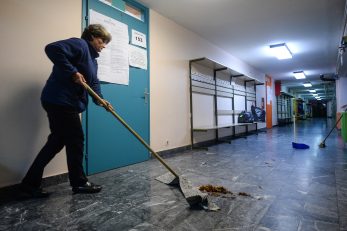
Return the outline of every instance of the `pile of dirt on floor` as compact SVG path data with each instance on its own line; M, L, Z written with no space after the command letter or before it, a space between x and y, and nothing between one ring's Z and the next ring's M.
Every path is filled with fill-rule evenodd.
M235 197L236 195L232 192L226 189L225 187L221 186L214 186L209 184L207 185L203 185L199 187L199 189L200 191L208 193L209 195L216 196L224 196L228 195L228 197Z
M222 186L205 185L203 185L199 187L199 190L205 192L213 192L225 194L230 193L232 193L224 187Z
M239 192L238 195L243 196L251 197L251 195L245 192Z
M201 185L199 188L200 191L203 192L207 193L210 195L215 196L230 197L235 198L237 195L242 196L246 196L251 197L251 195L247 193L243 192L239 192L238 194L235 194L224 187L222 186L214 186L209 184L207 185Z

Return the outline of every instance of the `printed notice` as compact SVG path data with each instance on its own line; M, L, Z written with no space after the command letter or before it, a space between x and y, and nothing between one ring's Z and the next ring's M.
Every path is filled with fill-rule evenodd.
M129 45L129 65L135 67L136 67L147 70L147 54L146 50L132 45Z
M119 84L128 85L129 83L129 67L128 44L129 40L128 31L128 26L125 24L92 10L90 10L90 24L101 24L111 33L112 37L111 43L107 44L106 48L102 50L98 59L98 77L100 81Z
M140 32L133 29L132 30L132 36L131 40L133 45L135 45L146 48L146 35Z

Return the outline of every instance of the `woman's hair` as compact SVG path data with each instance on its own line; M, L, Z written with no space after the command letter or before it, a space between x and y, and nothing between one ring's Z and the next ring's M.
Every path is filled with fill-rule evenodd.
M106 44L110 42L112 38L111 34L107 31L105 27L100 24L92 24L90 25L84 29L84 30L81 37L82 38L88 41L92 41L94 36L95 39L96 38L101 38Z

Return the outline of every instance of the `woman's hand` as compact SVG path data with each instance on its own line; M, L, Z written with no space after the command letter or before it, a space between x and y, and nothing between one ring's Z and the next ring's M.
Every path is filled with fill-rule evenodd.
M108 101L104 100L104 102L105 102L107 107L104 108L108 111L111 111L115 109L113 107Z
M100 102L99 101L100 104L99 105L103 107L108 111L110 111L114 110L113 106L106 100L102 100L104 101L104 104Z
M83 84L83 82L86 83L86 81L84 77L81 73L77 72L73 74L72 77L74 82L78 84L83 86L82 82Z

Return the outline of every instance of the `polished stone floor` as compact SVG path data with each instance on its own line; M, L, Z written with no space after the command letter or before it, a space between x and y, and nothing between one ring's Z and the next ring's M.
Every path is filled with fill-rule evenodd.
M104 188L101 193L94 195L72 195L69 185L65 183L48 187L47 190L54 193L47 199L20 201L10 200L0 205L0 230L146 230L150 231L161 230L185 230L189 231L216 230L254 230L258 231L281 230L320 230L324 231L347 230L347 147L335 130L326 142L327 147L321 150L318 146L333 124L325 120L311 119L297 123L297 131L296 142L311 145L309 150L294 150L291 145L294 138L292 126L276 127L263 133L233 140L230 144L225 143L209 147L208 151L202 150L185 151L167 158L168 163L196 186L206 184L221 185L235 193L236 198L212 196L209 198L222 209L215 212L207 211L197 208L191 209L178 189L156 181L156 177L167 172L155 159L138 164L90 176L91 181L102 184ZM246 192L251 196L240 196L239 192Z

